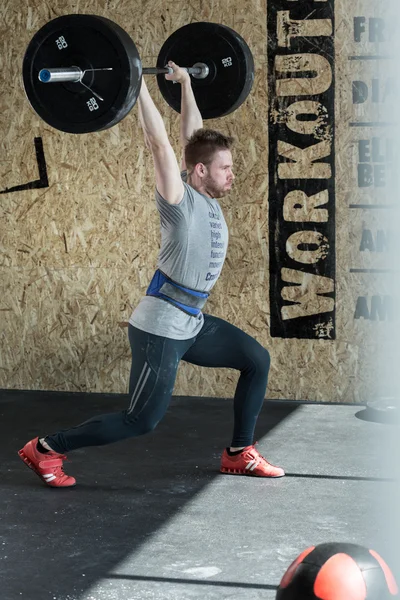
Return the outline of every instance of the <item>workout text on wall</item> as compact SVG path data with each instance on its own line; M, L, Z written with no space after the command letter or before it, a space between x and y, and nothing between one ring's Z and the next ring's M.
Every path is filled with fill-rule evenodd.
M272 337L335 339L335 172L334 149L334 0L277 0L267 6L269 86L269 222L271 333Z

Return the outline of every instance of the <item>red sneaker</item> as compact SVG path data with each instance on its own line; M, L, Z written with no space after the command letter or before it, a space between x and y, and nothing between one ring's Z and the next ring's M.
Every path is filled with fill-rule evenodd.
M66 456L51 451L48 453L40 453L36 447L38 440L38 436L25 445L18 453L18 454L25 464L33 470L46 484L52 487L70 487L76 484L75 478L69 476L64 473L62 465L64 460L66 460Z
M245 447L241 453L233 456L229 455L226 448L222 454L220 472L237 475L247 475L252 476L277 478L286 475L283 469L275 466L266 461L266 459L260 455L254 445Z

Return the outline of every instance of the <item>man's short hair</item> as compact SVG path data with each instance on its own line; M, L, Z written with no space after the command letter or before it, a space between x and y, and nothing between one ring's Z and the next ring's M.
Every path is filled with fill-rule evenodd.
M209 129L199 129L190 138L185 148L185 161L188 172L192 171L196 164L201 163L207 165L211 163L216 152L223 150L230 150L235 140L233 137L227 136L217 131Z

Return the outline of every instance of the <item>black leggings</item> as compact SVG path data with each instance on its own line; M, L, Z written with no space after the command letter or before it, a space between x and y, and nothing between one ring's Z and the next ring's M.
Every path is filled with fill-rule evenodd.
M222 367L235 369L241 371L234 398L234 428L231 447L239 447L252 445L256 421L262 406L267 386L270 363L269 353L253 338L238 328L221 319L205 314L203 327L196 337L186 340L176 340L146 333L130 325L128 331L132 354L132 362L129 391L129 407L124 410L95 417L75 427L57 432L44 438L51 448L60 453L88 446L98 446L145 434L153 430L166 412L173 392L179 360L206 367Z

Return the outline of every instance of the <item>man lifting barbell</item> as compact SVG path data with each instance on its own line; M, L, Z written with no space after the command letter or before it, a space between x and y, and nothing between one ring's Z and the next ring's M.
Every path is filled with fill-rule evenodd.
M231 445L222 452L220 471L224 473L268 477L282 477L284 470L274 466L259 454L253 443L255 425L264 400L270 363L269 353L253 338L238 328L221 319L201 312L220 274L227 251L228 231L218 199L224 197L230 190L234 179L231 150L233 139L216 131L205 129L192 90L190 75L170 61L173 73L164 77L181 85L181 140L184 150L181 174L176 156L171 145L161 116L154 104L143 79L139 96L139 116L146 143L153 155L156 183L156 202L161 221L161 245L156 270L146 294L130 317L128 331L132 354L128 407L118 412L96 416L80 425L29 441L19 452L20 457L48 485L54 487L70 487L76 484L75 479L62 471L66 453L82 447L103 445L151 432L165 414L170 401L180 360L205 367L230 368L241 371L234 398L234 429Z

